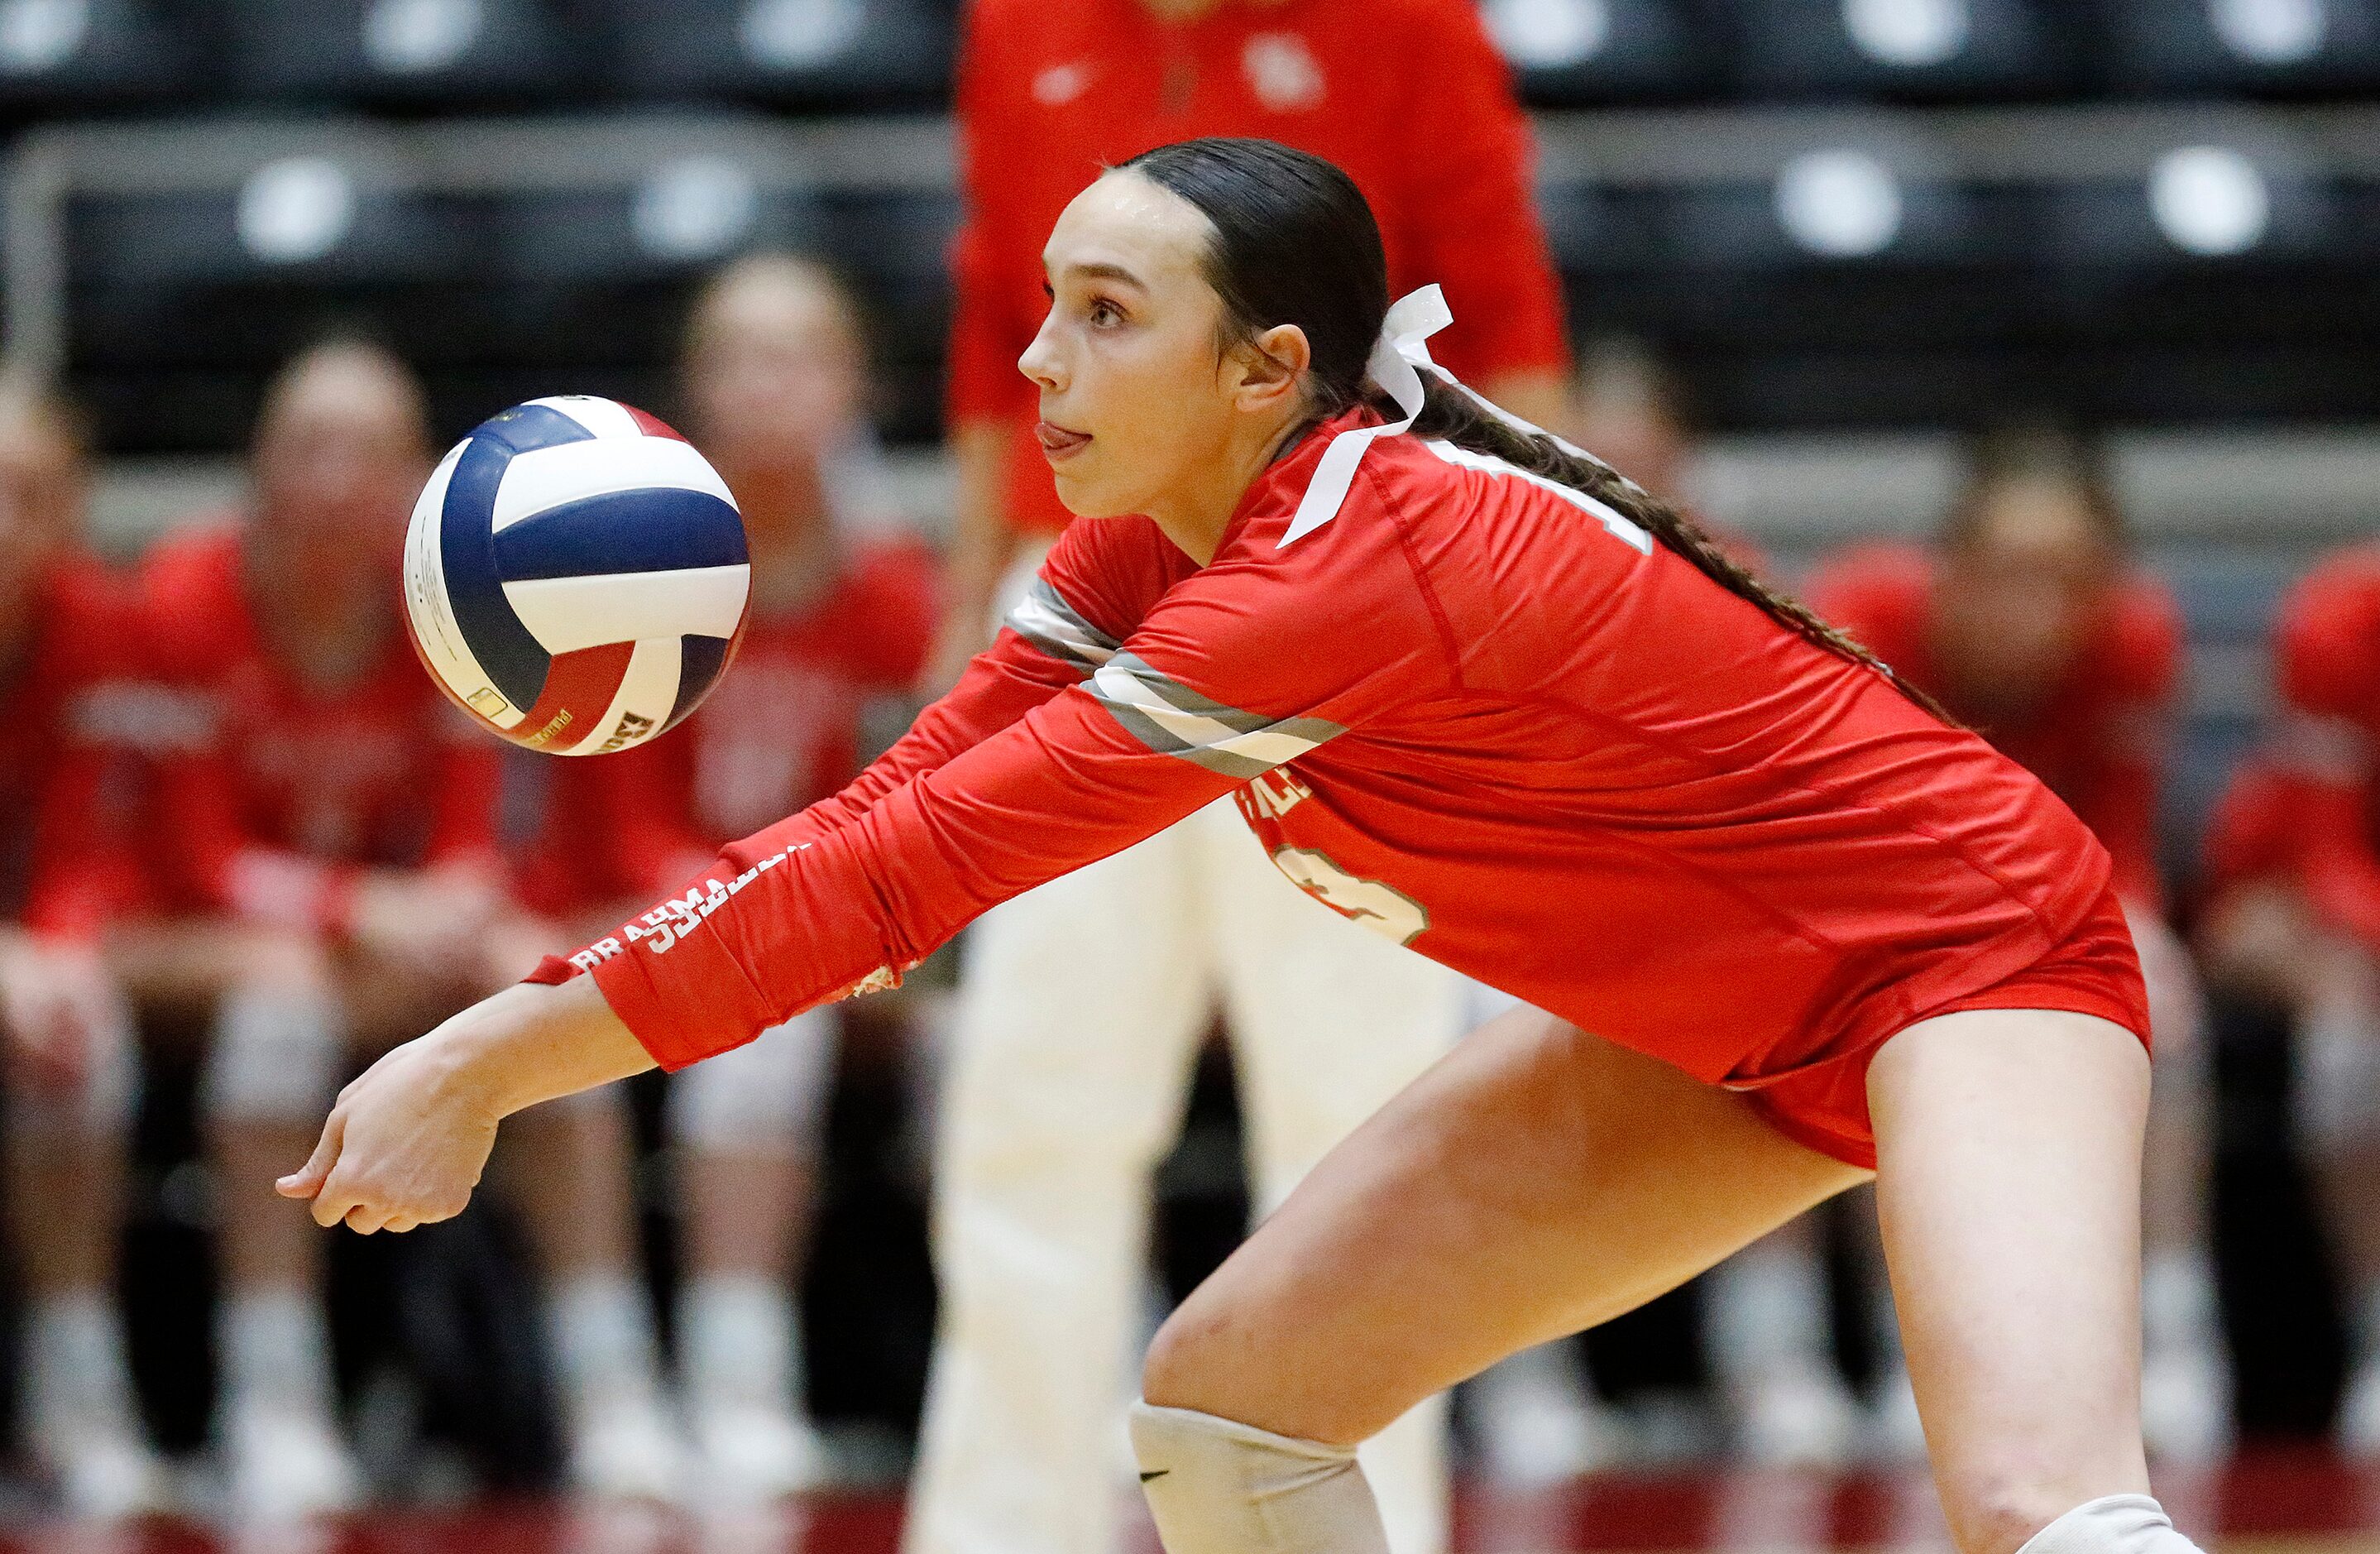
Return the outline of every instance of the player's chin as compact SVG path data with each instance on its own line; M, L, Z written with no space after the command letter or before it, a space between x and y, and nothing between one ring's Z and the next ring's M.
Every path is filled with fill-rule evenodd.
M1075 467L1084 455L1078 455L1074 461L1055 467L1053 470L1055 492L1062 505L1074 516L1089 518L1109 517L1123 516L1135 509L1123 502L1118 494L1097 478L1097 472L1081 470Z

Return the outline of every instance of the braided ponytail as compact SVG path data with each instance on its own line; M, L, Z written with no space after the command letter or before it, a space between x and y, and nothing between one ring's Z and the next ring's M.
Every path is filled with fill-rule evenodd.
M1420 439L1444 441L1470 452L1488 455L1585 494L1640 526L1724 589L1752 602L1770 618L1817 647L1883 674L1904 697L1940 721L1957 727L1957 722L1929 696L1901 678L1864 646L1731 558L1690 519L1593 456L1575 453L1546 434L1525 431L1483 410L1468 392L1435 373L1423 372L1424 407L1410 433Z

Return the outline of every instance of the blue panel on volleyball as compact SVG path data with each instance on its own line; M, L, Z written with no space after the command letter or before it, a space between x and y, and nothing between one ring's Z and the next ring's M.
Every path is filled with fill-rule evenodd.
M516 705L526 707L536 702L551 664L550 656L516 617L504 593L489 522L504 471L516 451L503 432L475 433L457 462L442 512L441 557L449 603L463 637L496 687ZM545 412L577 431L577 438L554 436L555 442L577 441L589 435L563 416ZM530 436L548 435L553 430L533 417L526 430ZM540 409L533 405L510 415Z
M728 639L701 636L688 636L681 638L683 654L677 696L664 727L673 726L685 717L706 694L726 665L731 644Z
M705 492L641 490L608 493L554 506L503 529L492 537L494 564L502 581L518 581L611 573L660 571L738 565L747 561L743 526L735 508Z

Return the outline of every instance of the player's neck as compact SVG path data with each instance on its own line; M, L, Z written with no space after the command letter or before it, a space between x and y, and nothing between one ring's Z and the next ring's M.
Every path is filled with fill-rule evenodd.
M1214 456L1192 461L1193 476L1175 483L1161 502L1151 504L1147 514L1177 547L1202 567L1211 563L1248 489L1291 444L1303 418L1292 412L1278 419L1250 420L1233 427L1222 449Z

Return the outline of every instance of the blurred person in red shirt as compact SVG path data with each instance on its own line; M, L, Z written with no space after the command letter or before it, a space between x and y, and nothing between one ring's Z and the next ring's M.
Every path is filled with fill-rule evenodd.
M2204 850L2210 895L2198 939L2218 1008L2286 1024L2297 1045L2295 1111L2299 1126L2313 1155L2328 1229L2347 1287L2350 1368L2338 1422L2341 1445L2359 1458L2380 1458L2380 1206L2372 1186L2380 1177L2380 542L2366 541L2332 552L2286 595L2272 643L2279 712L2268 747L2240 766L2219 802Z
M104 935L118 916L145 904L139 767L122 724L154 706L138 691L140 667L122 586L80 547L86 450L65 408L25 380L0 377L0 1062L5 1069L10 1243L26 1285L21 1429L31 1459L54 1483L69 1515L110 1519L164 1508L167 1482L140 1423L115 1292L123 1178L138 1091L135 1038L127 1004L103 956Z
M421 390L403 363L370 344L334 340L296 357L271 384L251 446L252 504L241 517L191 526L154 546L140 570L141 606L157 678L190 711L194 734L159 752L169 917L133 939L118 957L137 998L212 1011L200 1119L222 1184L224 1299L217 1336L225 1379L216 1418L237 1505L259 1516L303 1514L352 1504L361 1485L337 1428L321 1302L322 1247L304 1218L271 1194L268 1162L286 1151L359 1053L374 1052L437 1021L534 964L545 935L508 903L494 830L503 749L446 705L412 654L397 617L399 561L408 512L432 462ZM614 1096L540 1112L507 1168L542 1275L577 1482L595 1491L660 1492L673 1439L662 1421L648 1305L634 1268L625 1123Z
M924 668L939 618L935 559L912 532L868 511L851 476L865 461L867 359L861 318L850 293L820 265L787 255L754 255L727 267L703 289L691 312L682 361L684 428L724 478L743 515L752 566L753 600L734 665L697 715L658 740L612 757L552 762L544 833L524 856L531 900L576 922L601 928L710 859L726 842L838 791L859 771L869 704L906 698ZM681 1173L686 1273L677 1324L679 1375L708 1494L736 1503L814 1487L823 1463L801 1401L803 1369L794 1289L817 1197L817 1156L840 1015L824 1007L799 1015L719 1061L673 1078L665 1119Z
M1257 1213L1269 1212L1324 1152L1449 1046L1461 1028L1462 981L1331 916L1309 913L1226 801L1155 838L995 910L969 933L944 1082L936 1174L936 1257L945 1302L905 1541L911 1554L955 1554L1027 1547L1051 1554L1105 1554L1114 1535L1111 1479L1141 1280L1150 1176L1177 1132L1188 1068L1219 1005L1234 1045ZM1049 309L1040 252L1059 213L1103 165L1195 135L1263 137L1327 157L1351 175L1379 219L1392 295L1436 281L1464 328L1447 338L1446 363L1511 410L1543 422L1562 416L1568 358L1559 284L1532 202L1531 143L1508 78L1469 0L978 0L967 12L956 95L965 222L956 242L947 416L959 483L950 598L932 689L984 646L1067 518L1036 431L1037 388L1017 366ZM1432 1403L1366 1448L1398 1554L1433 1554L1445 1541L1442 1406Z
M2097 447L2083 440L2035 427L2008 430L1980 441L1936 547L1872 545L1837 558L1811 581L1813 605L2038 777L2083 820L2107 848L2149 989L2157 1067L2144 1173L2143 1429L2152 1451L2178 1460L2204 1459L2228 1444L2230 1388L2205 1217L2210 1180L2203 1000L2192 957L2170 925L2156 858L2156 805L2184 651L2179 609L2165 585L2132 559L2130 532ZM1903 1370L1887 1383L1884 1427L1910 1451L1919 1448Z

